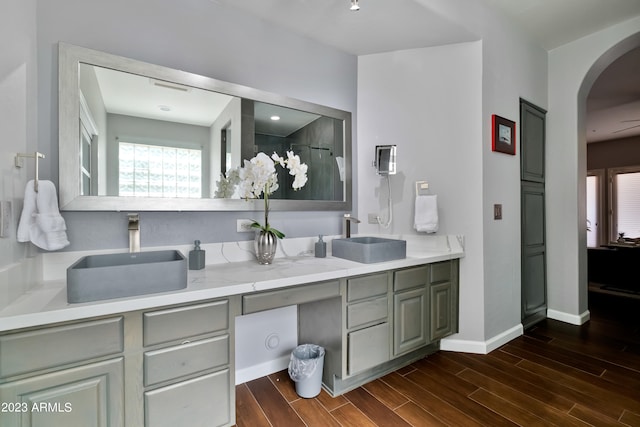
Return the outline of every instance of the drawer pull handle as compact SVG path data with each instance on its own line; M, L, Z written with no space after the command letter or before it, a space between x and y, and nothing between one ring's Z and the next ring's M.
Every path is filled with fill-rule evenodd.
M181 344L181 345L185 345L191 343L191 341L189 340L184 340Z

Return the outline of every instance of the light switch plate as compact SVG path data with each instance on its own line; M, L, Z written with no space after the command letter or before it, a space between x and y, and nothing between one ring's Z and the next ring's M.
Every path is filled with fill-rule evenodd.
M0 201L0 237L4 238L9 237L10 233L12 218L12 201Z
M494 204L494 220L501 220L502 218L502 204Z

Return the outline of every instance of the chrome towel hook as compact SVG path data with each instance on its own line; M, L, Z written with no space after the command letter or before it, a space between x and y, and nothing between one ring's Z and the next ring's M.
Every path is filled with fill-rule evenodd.
M18 168L24 167L23 166L22 158L35 158L35 168L34 191L38 192L39 167L39 159L44 159L45 155L37 151L33 153L17 153L15 157L15 167Z

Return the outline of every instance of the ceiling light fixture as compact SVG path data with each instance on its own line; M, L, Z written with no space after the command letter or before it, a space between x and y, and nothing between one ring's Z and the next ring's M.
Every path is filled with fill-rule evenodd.
M273 121L277 121L280 120L280 116L274 115L269 118Z
M358 11L360 8L358 4L358 0L351 0L351 5L350 10L353 11Z

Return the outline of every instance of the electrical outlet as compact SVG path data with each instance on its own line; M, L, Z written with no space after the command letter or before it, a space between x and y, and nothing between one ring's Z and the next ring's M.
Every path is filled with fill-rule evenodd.
M368 223L371 224L378 224L379 222L379 215L374 213L369 213L368 216Z
M249 219L238 219L237 222L237 232L241 233L248 232L252 232L256 230L250 226L254 223L254 221Z

